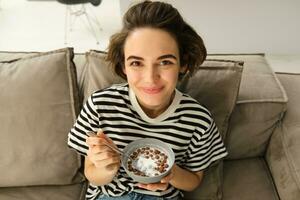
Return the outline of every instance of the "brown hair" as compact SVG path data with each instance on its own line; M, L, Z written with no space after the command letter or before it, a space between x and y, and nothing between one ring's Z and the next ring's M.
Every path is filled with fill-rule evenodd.
M123 27L120 32L115 34L110 38L110 42L108 48L108 53L106 59L113 66L115 73L126 79L126 76L123 71L124 63L124 46L126 39L131 32L138 28L148 27L161 29L167 31L176 41L179 47L180 63L181 66L187 66L189 72L192 74L195 67L202 64L205 59L207 54L205 46L202 39L191 26L184 21L178 10L168 3L145 1L131 7L125 14L123 18Z

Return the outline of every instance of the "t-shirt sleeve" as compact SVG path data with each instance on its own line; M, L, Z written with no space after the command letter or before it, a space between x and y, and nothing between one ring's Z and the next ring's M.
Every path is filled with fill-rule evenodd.
M187 151L186 161L184 164L185 168L191 171L202 171L208 167L214 162L224 157L228 154L217 127L214 121L211 118L211 123L209 127L204 132L200 128L195 130Z
M86 143L87 133L90 132L97 132L99 128L98 117L97 111L92 99L92 96L90 96L83 107L73 127L68 134L68 140L67 142L69 147L76 150L79 154L86 156L87 154L88 146Z

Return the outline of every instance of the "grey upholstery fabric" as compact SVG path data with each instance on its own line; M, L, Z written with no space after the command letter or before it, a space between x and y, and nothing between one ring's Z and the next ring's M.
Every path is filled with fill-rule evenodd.
M74 67L71 62L72 56L71 50L65 49L48 53L26 52L0 52L0 127L0 199L11 200L23 199L28 200L38 200L42 199L59 200L84 199L86 184L78 171L80 164L79 158L76 153L70 151L66 146L66 135L69 128L73 123L74 117L71 110L78 104L70 100L71 91L68 87L71 75L71 82L76 81ZM286 104L287 96L262 55L233 55L213 56L209 55L208 59L245 60L243 75L236 105L230 118L230 123L228 133L222 126L223 121L219 120L223 136L227 136L226 144L230 154L230 160L224 161L224 175L223 171L223 163L216 163L205 172L203 183L193 192L186 193L185 200L235 200L278 199L277 192L282 200L300 200L300 163L299 140L300 108L298 104L300 97L299 87L300 83L299 74L276 74L289 96L289 102ZM94 83L100 84L101 88L106 87L113 81L124 81L110 76L111 71L103 71L103 66L107 65L104 61L101 52L91 51L85 54L76 55L74 59L77 71L77 79L82 96L92 92ZM196 94L201 77L206 75L198 73L198 78L193 81L188 80L184 86L192 95ZM220 94L221 88L232 88L220 84L218 90L213 91L217 97L208 106L222 102L224 95ZM210 76L212 81L220 81L224 71L214 71L217 77ZM94 82L89 82L90 76L104 76L100 83ZM49 103L49 109L42 109L41 99ZM62 153L60 158L54 159L53 153ZM223 112L222 108L214 108L213 113ZM33 105L29 104L31 98L39 99ZM40 114L36 115L31 114L37 107ZM12 161L20 164L18 169L15 165L11 165ZM37 128L48 124L50 128ZM227 100L227 106L233 101L233 96L231 100ZM226 107L225 112L229 113L230 108ZM39 165L31 164L37 160ZM229 119L228 116L219 119ZM34 123L30 122L34 116ZM49 164L49 160L56 161ZM273 179L277 190L274 188ZM3 61L11 61L4 64ZM287 105L287 113L284 114ZM16 61L21 58L25 60Z
M231 161L224 161L224 171L223 194L223 200L277 200L279 199L275 188L273 184L272 178L268 168L264 159L257 157L258 158L243 159Z
M226 146L228 147L229 155L226 159L235 159L259 156L263 156L265 152L271 135L276 125L281 119L286 110L287 98L285 91L272 70L262 55L237 55L235 56L213 56L217 58L221 57L222 58L227 57L232 59L245 61L244 67L237 103L230 119L228 134L226 138Z
M0 136L0 154L1 160L0 168L1 174L0 183L0 187L17 186L48 185L61 185L81 182L85 179L78 172L80 165L80 158L76 153L69 150L66 144L68 131L72 127L79 109L79 103L75 69L71 62L73 54L72 49L61 49L54 51L26 56L11 60L11 58L5 59L3 55L0 61L0 103L1 107L0 118L1 123Z
M300 91L298 86L300 85L300 74L283 74L276 74L285 88L289 98L288 109L282 122L278 124L272 137L268 149L266 156L271 171L281 199L288 200L296 200L300 199L300 141L299 137L300 133L300 107L298 106L300 97Z
M0 188L0 199L3 200L85 200L86 186L87 188L86 183L81 183L68 185L52 186L46 186L14 187Z
M223 138L225 138L226 133L228 125L228 121L233 109L235 106L240 84L243 68L243 62L237 61L225 60L207 59L202 65L196 68L195 72L192 77L188 74L179 82L177 88L183 92L187 93L209 109L216 123Z
M104 59L105 55L103 52L100 52L91 50L91 51L86 53L86 62L87 60L86 68L84 69L80 83L82 86L81 94L82 93L84 97L84 102L94 91L105 88L109 86L114 83L121 83L126 81L115 75L112 69Z
M220 162L220 163L209 168L205 171L204 176L202 182L198 188L191 192L184 192L184 200L218 200L222 199L222 195L223 175L223 162Z

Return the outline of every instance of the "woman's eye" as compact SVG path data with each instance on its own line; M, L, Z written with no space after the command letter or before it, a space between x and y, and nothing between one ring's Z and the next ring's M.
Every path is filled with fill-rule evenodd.
M174 64L172 62L167 60L164 60L160 62L160 65L167 65Z
M140 66L142 64L138 61L134 61L130 63L130 66Z

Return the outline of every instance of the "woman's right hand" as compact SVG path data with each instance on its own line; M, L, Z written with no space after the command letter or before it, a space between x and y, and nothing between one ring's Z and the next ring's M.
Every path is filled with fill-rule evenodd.
M105 143L109 143L109 144L114 146L117 148L113 141L102 132L98 132L96 136L91 136L87 138L86 143L88 144L89 148L87 152L87 156L89 160L93 163L96 168L101 168L109 171L113 173L117 172L120 166L120 155L107 146L106 147Z

